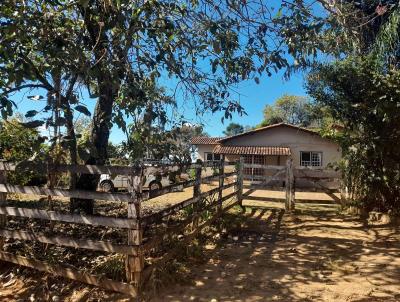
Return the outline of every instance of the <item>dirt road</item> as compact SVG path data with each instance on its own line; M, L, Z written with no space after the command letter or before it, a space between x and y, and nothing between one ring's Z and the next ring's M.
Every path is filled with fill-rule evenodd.
M338 215L335 208L313 206L294 217L282 216L277 212L254 210L247 214L251 225L244 236L229 237L221 249L217 247L205 266L195 267L193 274L193 284L184 286L173 286L153 301L400 301L400 237L398 228L379 226L364 227L361 222L354 221L353 217Z
M374 225L366 227L360 222L349 216L338 214L335 206L315 206L305 207L299 206L300 212L294 216L284 215L278 210L273 211L259 208L247 209L244 228L231 230L216 243L207 245L207 259L205 263L189 265L190 270L185 284L170 284L156 297L150 299L155 302L166 301L301 301L400 301L400 233L398 227L393 227ZM56 295L60 301L128 301L123 296L110 293L105 293L93 288L61 279L49 278L38 272L35 276L23 279L19 278L12 284L4 287L6 280L0 281L0 301L27 301L33 294L36 301L50 301ZM0 273L7 271L2 267Z

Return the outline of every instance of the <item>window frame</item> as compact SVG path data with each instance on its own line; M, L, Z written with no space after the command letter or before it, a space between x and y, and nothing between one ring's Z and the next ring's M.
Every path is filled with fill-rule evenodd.
M220 161L222 159L221 154L214 154L213 152L204 152L204 161L207 162L213 162ZM219 156L219 159L215 159L215 157L216 155ZM211 159L208 159L208 155L211 155Z
M323 152L321 151L300 151L300 166L305 167L322 167L323 165ZM302 157L304 153L308 153L309 155L310 160L308 161L304 161L302 158ZM313 160L313 155L317 155L319 159L319 165L314 165L314 162L318 162ZM305 164L307 162L310 164Z

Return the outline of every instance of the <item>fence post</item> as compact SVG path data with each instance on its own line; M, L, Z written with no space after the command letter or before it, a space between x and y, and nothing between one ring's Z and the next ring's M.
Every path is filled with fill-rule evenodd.
M340 180L340 202L342 207L347 205L349 197L348 190L348 188L345 182L345 179L343 175L342 176Z
M238 163L237 172L237 200L239 205L243 208L243 176L244 162L244 158L241 156Z
M222 209L222 202L223 192L222 188L224 185L224 156L221 157L219 172L219 188L218 199L220 202L217 207L218 211L221 211Z
M143 230L141 224L141 207L142 197L143 175L143 167L137 164L133 169L129 184L129 191L132 197L131 201L128 204L128 218L133 218L137 219L137 223L135 229L128 229L128 245L138 246L138 254L135 256L127 255L126 262L126 271L127 281L136 287L138 296L140 296L141 284L141 273L144 267L144 255L141 248L143 236Z
M0 183L4 184L7 182L7 178L6 171L4 170L0 170ZM7 223L7 216L5 215L0 215L0 229L5 228ZM0 206L1 206L5 205L7 196L7 193L0 193ZM0 250L3 250L5 239L4 237L0 237Z
M195 214L200 210L201 202L200 204L201 187L202 177L201 179L202 169L202 164L203 164L201 160L198 160L196 163L197 165L195 169L195 180L193 188L193 196L194 200L193 207L193 211L195 215L195 217L193 220L192 228L194 229L197 228L198 224L199 217Z
M290 172L291 178L290 180L291 184L291 191L290 198L291 196L290 203L290 211L293 212L295 211L295 192L296 182L293 169L294 169L293 164L293 162L291 162L291 174Z
M293 171L293 163L292 159L288 159L286 165L286 175L285 190L286 194L285 203L285 210L288 211L293 211L295 208L295 183Z

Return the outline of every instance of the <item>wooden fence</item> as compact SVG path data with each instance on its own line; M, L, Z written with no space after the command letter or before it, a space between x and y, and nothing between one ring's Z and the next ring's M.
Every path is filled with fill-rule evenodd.
M225 173L224 167L228 163L194 164L184 167L196 170L194 179L164 187L157 191L143 192L144 174L160 172L177 171L177 166L165 166L153 167L137 166L133 167L123 166L59 165L29 163L20 166L9 162L0 162L0 260L10 262L114 291L120 292L136 297L140 296L141 287L151 275L153 270L173 258L177 251L170 246L163 248L167 242L172 242L172 238L182 244L188 243L204 228L210 225L224 213L237 204L241 204L243 186L242 167L242 160L235 172ZM71 267L67 267L4 251L6 238L72 248L121 254L125 255L126 282L112 280ZM7 175L10 171L29 171L35 170L48 173L49 177L58 173L66 173L129 175L128 193L111 193L55 188L51 185L47 187L11 185L7 181ZM117 217L94 215L73 214L62 211L54 211L35 208L35 201L29 206L14 206L12 201L7 201L7 193L12 193L102 200L127 204L127 213L122 217ZM79 225L80 228L95 227L118 229L126 235L127 240L123 244L108 240L78 238L61 234L47 233L25 229L18 229L8 226L7 219L30 219L50 222L53 226L57 223ZM154 213L144 215L142 208L144 202L151 202L152 198L173 192L178 188L188 188L193 186L193 196ZM218 186L202 193L201 186L203 181L218 180ZM213 175L202 177L202 170L206 167L212 167L216 171ZM170 218L183 210L188 210L186 214L175 220ZM229 188L235 188L229 193L223 191ZM204 212L208 213L207 219L204 219ZM226 205L227 200L234 201ZM226 183L227 178L232 181Z
M244 199L263 201L269 198L265 196L262 197L250 196L255 190L266 189L284 189L285 193L285 198L278 201L285 201L285 211L293 211L295 208L296 194L296 190L311 191L321 191L327 194L337 203L344 203L345 197L344 190L344 186L341 180L342 178L341 171L330 169L324 169L313 167L294 167L292 159L289 159L285 166L264 165L252 164L244 164L245 171L253 170L264 171L258 175L244 175L244 178L251 181L250 185L244 185L244 188L250 189L244 195ZM341 196L340 199L334 194L339 192ZM302 181L302 186L296 185Z

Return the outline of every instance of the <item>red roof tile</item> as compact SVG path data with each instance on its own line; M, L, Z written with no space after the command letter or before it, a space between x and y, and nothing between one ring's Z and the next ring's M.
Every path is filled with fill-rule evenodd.
M225 154L248 155L290 155L291 153L290 148L286 147L266 146L224 146L218 145L214 148L213 153L220 154Z
M200 137L194 137L191 139L191 143L197 145L214 145L218 144L218 141L224 138L222 137L207 137L204 136Z

